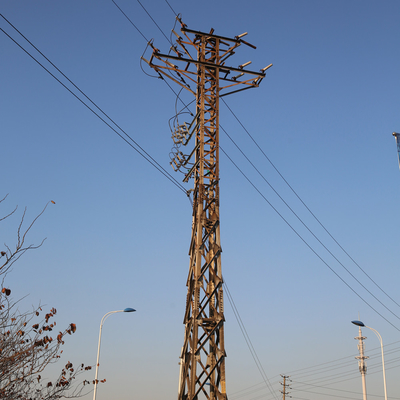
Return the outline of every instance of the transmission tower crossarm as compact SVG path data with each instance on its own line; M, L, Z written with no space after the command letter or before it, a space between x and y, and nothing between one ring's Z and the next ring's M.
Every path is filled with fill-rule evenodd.
M183 32L187 32L199 36L205 35L210 38L218 39L222 41L229 42L233 42L238 44L239 45L242 43L256 50L256 46L253 45L242 39L241 39L237 36L234 38L224 37L226 36L214 35L213 33L209 33L188 29L185 25L181 27L181 31Z
M159 59L161 58L170 59L196 64L211 68L218 68L221 72L225 73L228 71L241 72L253 75L264 78L266 76L265 73L261 72L246 70L241 68L229 67L220 65L216 65L215 63L206 62L197 60L189 59L169 54L163 54L155 51L154 55Z

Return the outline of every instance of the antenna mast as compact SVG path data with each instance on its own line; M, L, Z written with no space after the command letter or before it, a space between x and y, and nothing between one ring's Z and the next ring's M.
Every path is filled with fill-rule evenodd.
M224 318L223 281L221 266L221 254L219 208L219 98L226 95L259 86L265 76L265 72L272 64L257 72L244 69L250 62L234 67L226 66L226 62L241 44L256 48L242 39L247 33L231 38L215 35L213 29L208 33L191 30L177 17L181 25L181 35L172 30L177 42L171 47L169 54L163 54L150 42L153 51L149 61L141 58L163 78L167 77L193 94L196 102L196 114L193 121L176 126L172 133L175 149L171 158L171 164L175 171L184 172L184 182L194 178L192 232L189 252L190 262L187 283L188 288L184 318L185 332L183 345L180 356L180 370L178 396L178 400L196 400L201 397L210 400L227 400L225 373ZM188 145L193 137L192 151L183 154L180 148Z

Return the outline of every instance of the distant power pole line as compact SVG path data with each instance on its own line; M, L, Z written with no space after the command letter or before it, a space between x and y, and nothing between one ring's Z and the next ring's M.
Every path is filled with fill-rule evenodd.
M173 168L184 173L184 182L194 178L192 232L189 252L190 262L187 283L188 288L184 318L185 330L184 341L180 357L180 370L178 396L178 400L196 400L201 397L211 400L227 400L225 375L224 316L223 285L221 262L219 195L219 98L226 95L259 86L269 66L257 72L244 69L252 62L247 62L237 67L230 67L226 63L241 44L256 48L242 39L247 33L231 38L215 35L213 29L208 33L191 30L177 17L181 25L180 34L172 30L177 39L168 54L163 54L150 42L153 51L149 61L143 58L162 78L167 77L193 94L196 102L196 112L193 121L181 124L177 121L172 133L175 149L171 158ZM192 151L183 154L180 149L192 142Z
M280 382L283 387L281 391L279 392L281 392L283 396L283 400L286 400L286 396L289 395L290 392L287 391L287 389L291 389L291 388L287 382L287 381L291 382L291 379L290 381L289 376L283 375L281 374L282 379L283 377L283 382ZM290 398L293 396L287 396Z
M400 134L395 132L393 132L393 136L395 137L397 146L398 157L399 165L399 169L400 167Z
M362 335L361 327L359 325L359 336L354 338L359 341L358 346L358 348L360 355L356 357L355 358L359 360L359 368L362 378L363 400L367 400L366 381L366 377L365 377L367 370L367 365L365 361L368 357L364 355L364 343L363 341L367 338L363 336Z

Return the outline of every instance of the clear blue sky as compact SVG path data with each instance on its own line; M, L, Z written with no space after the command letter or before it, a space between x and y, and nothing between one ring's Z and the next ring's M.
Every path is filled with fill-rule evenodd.
M36 225L29 239L34 244L47 237L44 247L23 257L7 280L16 299L29 294L20 307L41 302L57 308L59 326L75 321L78 330L65 347L65 362L95 364L100 319L108 311L132 306L137 313L111 315L104 327L100 376L108 382L99 388L98 399L143 399L176 398L178 381L178 358L183 341L183 327L192 210L188 199L0 31L1 127L1 184L3 195L10 193L1 214L17 205L28 208L27 219L32 219L50 199L55 201ZM252 59L254 71L273 63L260 87L224 99L295 191L363 270L399 304L399 265L398 257L400 177L393 131L400 132L400 54L400 1L195 1L168 0L190 28L232 37L247 31L247 38L258 50L241 47L231 61L234 67ZM318 258L243 177L225 156L221 155L221 231L223 275L276 396L281 399L279 374L292 375L293 399L360 398L361 380L355 359L358 329L349 322L357 317L380 332L386 345L400 340L400 308L386 296L350 260L315 221L252 142L225 105L221 104L221 125L304 222L345 267L390 310L392 314L362 288L316 240L267 186L222 132L221 146L296 231L349 286L392 324L373 311ZM1 1L0 12L168 171L171 143L168 121L175 113L175 96L162 81L145 76L139 62L147 43L111 1ZM231 399L275 398L260 384L262 378L248 350L230 305L226 300L227 391ZM170 45L137 1L116 1L143 34L165 53ZM369 394L383 396L377 337L365 329L367 352L371 357L367 383ZM141 2L168 37L175 17L165 0ZM399 344L388 346L387 381L389 398L399 398ZM58 75L4 20L0 18L1 27ZM2 241L13 244L18 218L2 224ZM338 369L297 371L341 358Z

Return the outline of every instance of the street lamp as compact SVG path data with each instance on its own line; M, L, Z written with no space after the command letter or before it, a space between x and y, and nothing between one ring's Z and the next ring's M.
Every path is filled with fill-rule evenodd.
M126 308L123 310L112 311L105 314L102 319L100 324L99 337L98 346L97 357L96 368L94 385L94 389L93 400L96 400L97 385L98 379L97 381L98 375L99 361L101 340L102 328L104 321L112 314L122 312L135 312L136 310L132 308Z
M374 329L370 327L365 325L363 322L356 320L352 321L351 322L355 325L356 325L360 327L365 327L373 331L377 336L380 341L381 349L382 360L383 376L384 388L385 400L387 400L386 380L385 373L384 359L383 344L382 338L380 334Z

